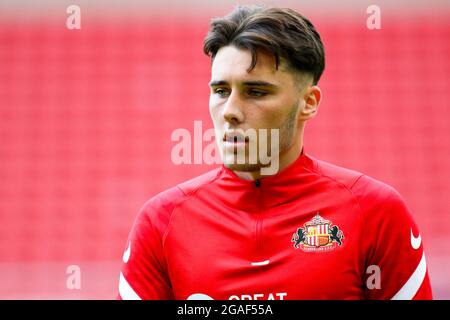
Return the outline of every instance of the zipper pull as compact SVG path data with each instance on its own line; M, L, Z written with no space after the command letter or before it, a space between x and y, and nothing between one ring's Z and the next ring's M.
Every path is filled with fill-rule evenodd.
M255 181L255 185L256 187L260 187L261 184L260 179L256 179Z

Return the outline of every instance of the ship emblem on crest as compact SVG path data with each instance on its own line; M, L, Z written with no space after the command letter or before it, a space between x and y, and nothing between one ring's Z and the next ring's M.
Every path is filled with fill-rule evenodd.
M296 232L293 234L291 242L294 242L294 248L298 249L299 248L306 252L312 252L331 251L343 244L344 235L337 225L333 225L331 221L323 219L317 211L317 214L309 221L304 224L303 228L298 228Z

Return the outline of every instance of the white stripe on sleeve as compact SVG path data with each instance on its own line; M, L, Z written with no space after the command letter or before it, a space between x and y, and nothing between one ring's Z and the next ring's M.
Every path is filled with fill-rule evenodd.
M119 291L120 295L123 300L142 300L129 284L121 272L120 274L119 287Z
M408 280L398 292L392 298L392 300L412 300L418 291L425 277L427 268L426 264L425 253L423 253L422 257L416 269Z

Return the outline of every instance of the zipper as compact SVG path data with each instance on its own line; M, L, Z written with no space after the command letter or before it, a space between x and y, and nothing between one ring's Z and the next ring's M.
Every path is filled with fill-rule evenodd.
M259 194L256 200L257 202L258 200L258 210L256 218L256 256L260 256L261 255L262 247L262 227L263 221L262 217L263 211L262 209L263 205L263 198L260 179L256 179L255 182L255 189L256 187L259 193Z

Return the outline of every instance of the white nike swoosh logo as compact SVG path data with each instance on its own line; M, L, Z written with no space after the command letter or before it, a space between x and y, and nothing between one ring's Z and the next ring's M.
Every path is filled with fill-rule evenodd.
M131 240L129 244L129 245L126 251L124 252L123 257L123 262L126 263L127 263L130 257L131 251Z
M418 236L419 237L414 237L412 230L411 228L411 246L416 250L420 247L421 243L421 237L420 232Z

